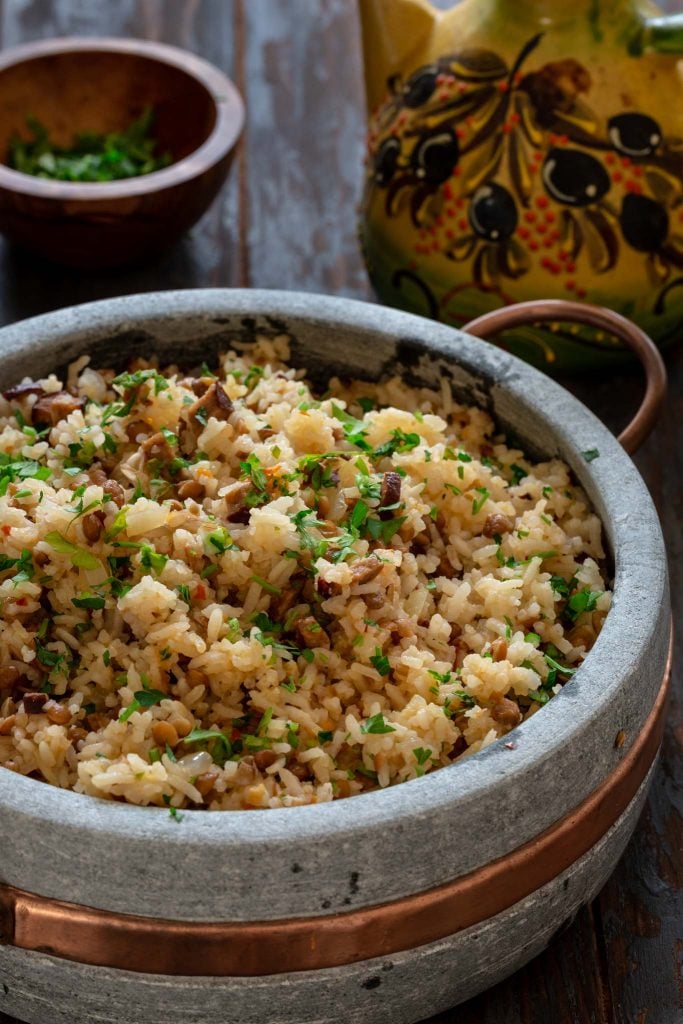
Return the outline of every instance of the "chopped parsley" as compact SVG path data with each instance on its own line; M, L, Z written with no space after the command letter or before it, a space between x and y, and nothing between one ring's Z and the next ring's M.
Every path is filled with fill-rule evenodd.
M225 763L231 757L233 752L232 745L228 737L223 732L211 729L194 729L184 738L183 742L187 744L200 743L205 743L211 747L210 752L214 762L220 765Z
M103 609L105 605L105 600L103 596L94 593L90 591L82 592L77 598L72 598L72 603L76 608L95 609Z
M391 668L388 658L382 654L382 651L380 647L376 647L374 655L371 656L369 660L381 676L386 676L390 674Z
M395 728L386 722L382 712L368 718L366 722L361 725L361 732L365 734L384 734L396 731Z
M99 560L89 552L68 541L58 531L52 531L45 536L45 540L54 551L69 555L71 561L74 566L82 569L91 570L99 568L101 564Z

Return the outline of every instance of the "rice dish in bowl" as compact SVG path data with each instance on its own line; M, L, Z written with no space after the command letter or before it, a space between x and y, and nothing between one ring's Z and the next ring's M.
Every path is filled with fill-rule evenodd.
M396 378L379 383L332 381L322 396L289 363L285 337L240 347L193 375L138 362L122 375L75 363L64 386L55 376L9 389L0 412L0 602L0 765L93 796L171 808L248 809L324 802L414 778L487 746L535 713L568 681L593 644L610 604L600 522L563 462L532 463L506 441L485 411L456 404L446 383L440 393L410 387Z

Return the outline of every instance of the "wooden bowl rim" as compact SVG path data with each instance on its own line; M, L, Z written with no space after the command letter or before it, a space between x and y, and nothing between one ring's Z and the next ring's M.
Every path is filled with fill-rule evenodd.
M108 182L65 182L40 178L14 170L0 162L0 189L41 198L69 201L126 198L157 192L192 180L224 159L237 142L244 124L244 102L234 83L218 68L192 53L181 48L161 43L125 38L91 37L77 38L66 37L39 41L17 46L0 53L0 72L17 65L48 56L89 52L139 56L164 64L185 73L205 88L214 103L216 120L210 135L197 149L168 167L145 175Z

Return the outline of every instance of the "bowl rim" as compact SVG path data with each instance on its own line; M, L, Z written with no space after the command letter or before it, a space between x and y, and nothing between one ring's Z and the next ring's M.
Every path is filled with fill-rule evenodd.
M195 178L224 159L235 145L242 131L245 115L243 100L235 84L219 69L194 53L169 44L128 38L102 37L59 37L18 45L0 53L0 73L8 68L48 56L73 53L104 53L139 56L167 65L185 73L203 86L213 101L216 117L212 131L201 145L181 159L165 168L145 174L109 182L65 182L41 178L18 171L0 162L0 189L48 200L81 201L127 198L145 195L180 185Z
M375 903L424 888L466 870L467 856L485 860L517 834L521 843L571 809L627 753L659 687L668 649L669 599L664 542L653 502L632 460L598 418L551 378L497 347L422 317L355 300L304 293L241 289L206 289L150 293L109 299L60 310L17 323L0 331L0 352L10 374L15 361L53 350L62 363L99 336L114 345L116 335L147 327L169 337L179 330L186 345L193 321L229 339L246 319L271 326L289 322L292 330L345 330L389 346L403 340L417 343L428 360L442 359L466 369L476 388L485 380L488 393L527 409L549 432L549 443L571 467L603 521L615 559L614 602L596 644L569 686L513 733L514 755L501 739L469 758L411 781L332 803L273 809L261 814L215 813L187 809L181 828L161 809L101 801L0 769L0 810L12 820L14 834L54 834L76 851L86 839L118 864L146 863L147 842L159 843L184 876L171 916L196 920L213 913L244 920L286 917L288 891L266 884L240 891L239 883L258 861L280 880L304 866L301 915L324 912L319 893L338 883L335 849L349 850L366 871L388 851L403 850L406 858L399 867L376 864L372 893L342 890L337 907ZM144 870L145 887L118 879L70 878L71 890L90 905L155 916L159 892ZM525 821L502 821L485 849L457 851L458 871L443 856L444 848L452 859L454 807L478 828L478 808L495 809L513 793L526 809ZM15 885L57 897L64 880L40 866L35 871L16 855L5 876ZM209 893L185 874L189 856L222 879L221 891ZM555 793L555 773L572 788L557 801L527 801L536 792ZM630 724L624 749L613 748L618 721ZM431 854L416 864L415 852L428 830ZM601 457L586 463L580 452L598 447ZM315 869L322 876L313 882L309 873Z

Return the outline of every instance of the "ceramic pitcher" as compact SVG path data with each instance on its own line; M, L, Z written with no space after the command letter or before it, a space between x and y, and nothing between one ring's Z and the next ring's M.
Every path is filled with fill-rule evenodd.
M611 307L639 323L661 346L683 334L683 59L683 13L663 18L651 5L631 0L466 0L448 11L437 11L425 0L360 0L369 119L361 239L370 277L381 300L458 326L503 304L541 298L574 299ZM506 336L505 343L519 354L546 367L575 368L614 362L620 345L611 335L557 323L551 330L530 328Z

